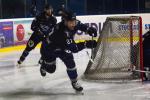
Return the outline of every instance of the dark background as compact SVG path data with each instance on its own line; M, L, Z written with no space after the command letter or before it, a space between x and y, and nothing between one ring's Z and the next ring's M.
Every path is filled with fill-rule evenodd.
M66 4L66 8L70 9L75 12L76 12L77 15L94 15L113 14L121 14L140 13L150 13L150 0L0 0L0 19L13 18L24 18L33 17L36 10L36 14L42 11L43 8L46 2L52 5L53 6L55 15L57 15L57 9L59 9L62 4ZM34 12L33 8L37 8L36 9Z

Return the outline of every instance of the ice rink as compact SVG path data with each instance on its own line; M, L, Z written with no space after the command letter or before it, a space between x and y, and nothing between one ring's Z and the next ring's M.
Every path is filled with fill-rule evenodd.
M76 94L74 90L72 88L69 80L67 76L66 69L65 65L58 59L57 60L57 69L55 73L53 74L49 74L45 77L44 78L40 76L39 68L40 68L37 64L38 61L40 57L39 50L40 49L34 49L36 50L32 51L23 64L21 68L17 68L16 66L16 62L19 58L22 52L23 51L15 51L7 53L0 53L0 100L150 100L150 84L143 84L139 82L119 83L106 83L87 81L80 79L83 74L86 68L88 61L88 57L86 53L87 50L82 51L77 54L74 54L79 76L79 81L82 85L84 88L84 95L78 94Z

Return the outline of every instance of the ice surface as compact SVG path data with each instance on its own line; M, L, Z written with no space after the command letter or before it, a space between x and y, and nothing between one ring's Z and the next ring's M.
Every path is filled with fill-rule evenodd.
M44 78L40 76L39 70L39 66L37 66L37 63L40 57L39 50L40 49L37 49L32 51L23 64L22 68L17 68L16 66L16 62L21 54L23 52L21 51L5 53L0 53L0 100L150 100L150 84L143 84L139 82L121 83L103 83L99 82L85 81L80 78L79 78L79 82L83 85L84 89L84 95L76 94L74 90L72 88L69 80L67 76L66 69L65 65L58 59L57 60L57 69L55 73L53 74L49 74L45 77ZM80 77L83 75L84 71L86 68L88 61L88 57L86 51L90 52L90 50L85 50L81 52L78 52L80 53L74 55L75 57L76 65L78 70L79 76Z

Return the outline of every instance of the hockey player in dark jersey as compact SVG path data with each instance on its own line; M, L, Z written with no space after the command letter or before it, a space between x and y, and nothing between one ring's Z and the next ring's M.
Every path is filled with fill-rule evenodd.
M143 51L143 69L140 70L142 71L137 70L139 71L136 70L139 69L140 68L135 68L140 66L135 66L137 65L137 61L135 60L138 60L134 58L138 58L139 54L140 50L139 52L140 49L139 48L140 42L138 42L133 46L131 58L132 64L136 67L133 69L133 71L136 75L140 76L139 72L143 71L145 71L143 74L144 81L150 80L150 73L149 75L150 69L150 59L149 61L150 55L150 43L149 45L150 41L150 30L148 31L145 33L144 32L143 38L143 42L142 40L143 49L142 47Z
M19 66L21 63L22 65L22 63L28 55L30 51L34 49L37 45L37 44L45 39L46 39L46 38L53 30L54 26L55 26L57 21L55 17L54 17L52 13L53 11L52 5L51 7L48 3L44 8L44 11L37 16L36 17L33 21L31 25L31 29L33 32L33 33L27 43L26 47L21 56L19 60L18 61Z
M143 36L143 61L144 71L150 71L150 59L149 61L150 55L150 43L149 45L150 41L150 30L146 32ZM150 82L150 73L144 73L144 80L149 80Z
M79 43L75 43L74 38L74 36L78 30L84 31L85 32L92 36L96 37L97 36L97 32L95 28L91 27L88 27L84 24L83 24L76 20L76 16L72 13L67 11L66 16L64 16L64 20L57 24L53 33L49 36L48 41L43 41L41 49L41 55L44 61L43 62L41 65L40 71L42 76L45 76L47 71L49 73L54 73L56 69L56 58L60 58L63 61L67 68L67 73L71 81L72 87L77 91L82 91L83 89L83 87L77 83L78 79L77 78L78 76L75 63L74 58L72 53L76 53L87 47L88 48L92 48L96 47L96 43L97 44L95 40L91 40L84 42Z

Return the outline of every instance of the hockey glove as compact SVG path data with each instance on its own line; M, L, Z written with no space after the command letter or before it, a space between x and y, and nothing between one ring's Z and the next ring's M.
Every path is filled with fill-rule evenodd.
M87 40L85 43L86 48L95 48L97 44L98 43L94 40Z
M77 47L76 43L72 43L67 45L67 49L74 53L77 53L78 51L78 45Z
M97 30L93 27L89 27L87 30L87 32L90 36L97 37Z

